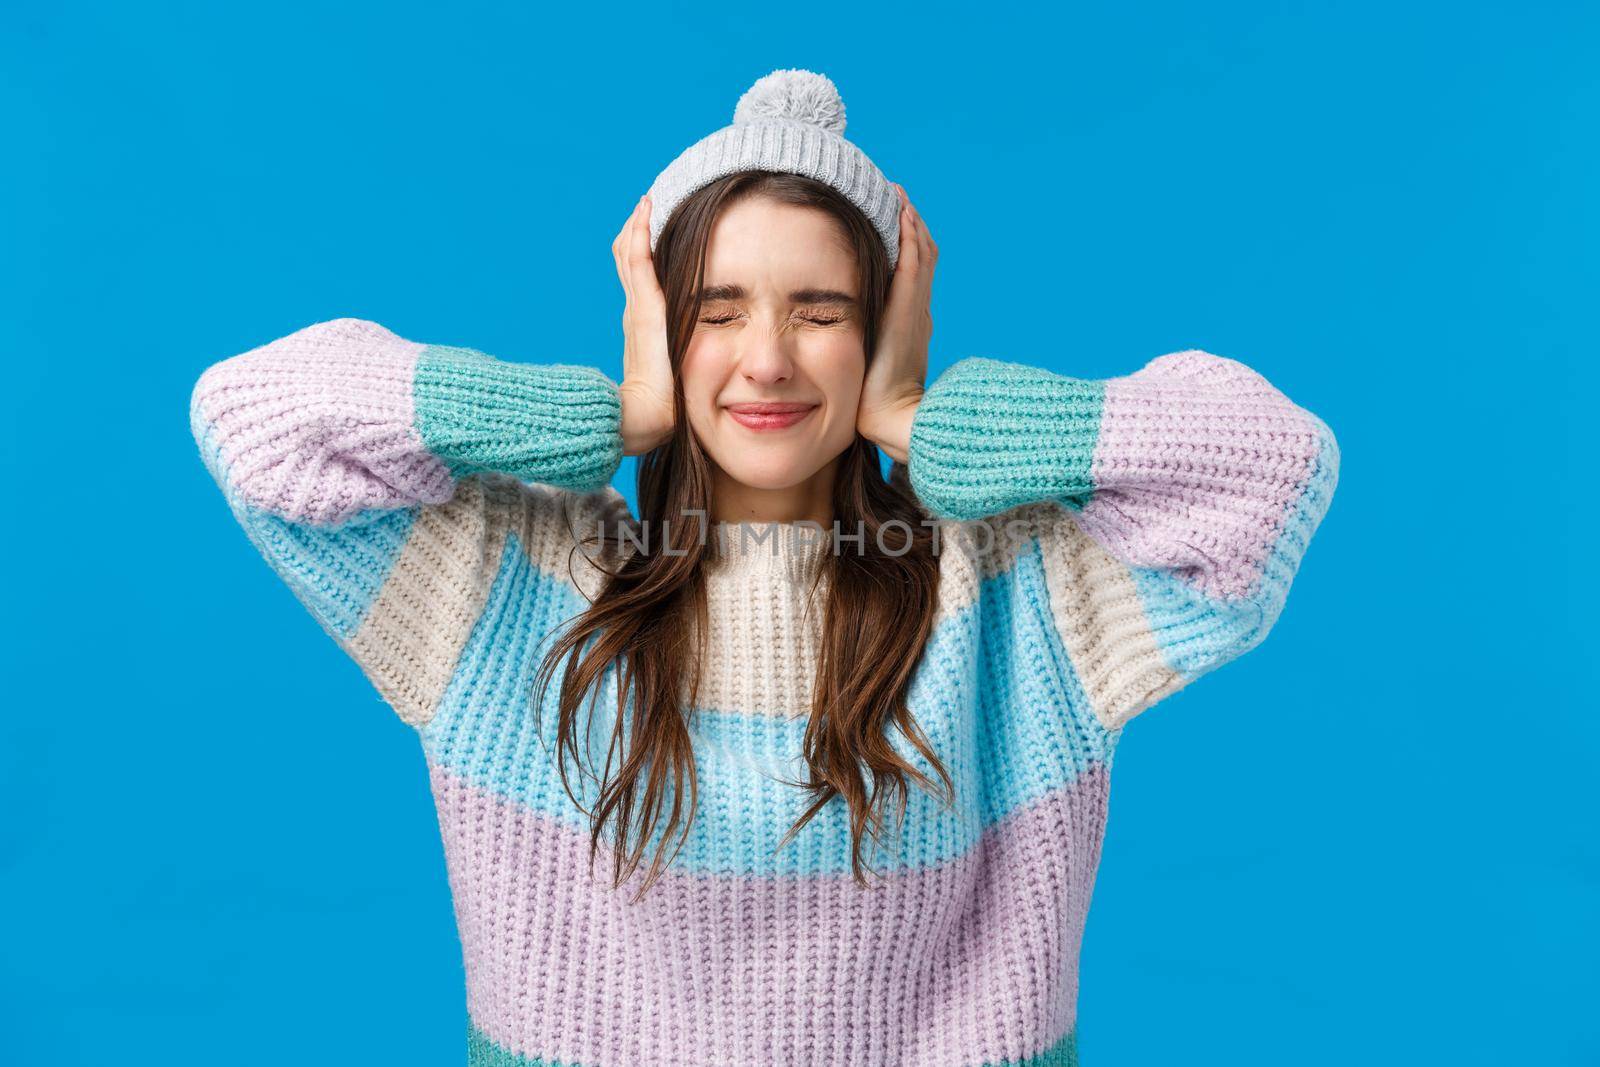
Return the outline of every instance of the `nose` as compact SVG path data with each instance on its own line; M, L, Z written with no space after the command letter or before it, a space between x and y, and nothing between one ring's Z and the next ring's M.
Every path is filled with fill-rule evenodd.
M744 350L740 353L739 372L747 381L760 386L770 386L786 380L793 375L794 365L784 337L770 330L760 329L743 331Z

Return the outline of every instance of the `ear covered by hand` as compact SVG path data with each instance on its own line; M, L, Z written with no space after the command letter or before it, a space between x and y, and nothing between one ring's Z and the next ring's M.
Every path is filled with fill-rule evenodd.
M675 422L674 382L669 353L665 298L655 271L649 238L650 202L647 194L640 199L612 246L618 272L625 294L623 379L619 387L622 407L621 424L624 455L638 455L655 448L671 435Z
M899 255L875 349L870 354L857 414L857 431L901 463L908 459L911 422L924 390L932 328L931 286L939 249L903 187L895 186L901 200ZM613 242L613 255L625 294L623 379L621 383L623 452L631 456L647 452L670 437L675 424L674 382L669 353L665 298L656 275L649 237L651 202L643 196Z
M939 249L903 187L895 185L901 199L899 255L875 349L870 355L856 421L858 432L901 463L908 459L911 422L924 391L932 326L931 286Z

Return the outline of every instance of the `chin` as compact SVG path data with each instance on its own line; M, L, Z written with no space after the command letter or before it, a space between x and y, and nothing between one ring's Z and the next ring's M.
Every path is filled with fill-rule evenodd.
M724 473L741 485L760 490L786 490L800 485L817 472L817 467L814 462L804 462L800 458L772 457L767 458L745 455L736 462L723 466Z

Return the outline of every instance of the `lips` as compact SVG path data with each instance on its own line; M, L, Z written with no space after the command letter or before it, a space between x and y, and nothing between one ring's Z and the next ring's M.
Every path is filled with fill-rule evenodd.
M793 426L808 416L819 405L813 404L786 402L755 402L726 405L726 409L731 418L746 428L754 430L776 430Z

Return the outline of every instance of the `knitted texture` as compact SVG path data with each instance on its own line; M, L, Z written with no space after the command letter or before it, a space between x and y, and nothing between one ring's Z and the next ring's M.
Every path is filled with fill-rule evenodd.
M433 346L421 353L414 375L417 429L429 451L446 458L453 478L492 470L577 490L594 490L606 485L621 460L620 399L608 380L594 368L557 364L541 366L507 363L466 348Z
M653 252L672 213L683 200L710 182L734 173L753 170L800 174L834 187L862 211L884 243L891 271L898 261L900 200L892 185L862 150L844 137L845 107L832 81L822 74L793 69L774 71L758 80L738 99L731 124L705 136L679 154L654 180L647 194L651 197L650 246Z
M1128 719L1257 643L1271 626L1336 484L1338 451L1325 426L1242 365L1200 352L1163 356L1130 376L1093 383L994 360L963 360L930 384L913 424L908 476L938 517L940 589L933 630L910 684L910 708L957 787L952 807L914 788L898 837L867 852L883 879L864 889L852 879L848 810L831 803L780 851L774 847L804 808L802 745L821 633L804 585L817 549L792 536L717 555L706 567L710 656L690 722L700 808L673 866L641 901L606 884L607 856L590 871L587 820L564 791L553 760L555 691L547 693L542 734L529 704L531 679L552 637L598 593L604 574L576 545L600 523L633 522L609 478L618 463L616 387L596 371L505 363L472 350L410 343L375 324L348 319L315 325L208 368L192 392L191 425L204 460L250 539L418 737L436 804L466 969L467 1061L480 1067L647 1067L687 1065L1076 1065L1078 957L1104 831L1113 752ZM596 798L592 780L572 778L583 805ZM598 705L614 706L614 672Z

